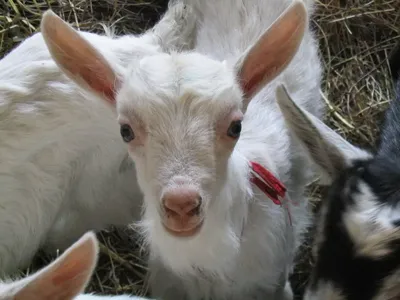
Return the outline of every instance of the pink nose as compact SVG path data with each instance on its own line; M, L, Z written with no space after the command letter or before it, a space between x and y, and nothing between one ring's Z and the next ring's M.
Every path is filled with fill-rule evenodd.
M199 194L194 188L183 185L172 189L171 189L164 193L162 200L165 213L162 224L167 231L173 235L181 237L186 237L193 236L199 232L203 223L202 215L200 211L202 199Z
M181 186L181 187L167 191L163 196L162 200L164 207L166 211L171 217L180 218L189 218L199 214L199 210L201 205L201 198L198 192L194 188Z

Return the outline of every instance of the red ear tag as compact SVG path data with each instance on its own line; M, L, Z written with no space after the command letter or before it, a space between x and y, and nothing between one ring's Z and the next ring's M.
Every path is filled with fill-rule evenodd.
M284 206L287 211L289 219L290 225L292 224L291 216L288 205L281 200L285 198L286 191L286 187L269 171L259 164L255 162L250 162L251 171L251 175L250 181L254 184L269 198L277 205Z

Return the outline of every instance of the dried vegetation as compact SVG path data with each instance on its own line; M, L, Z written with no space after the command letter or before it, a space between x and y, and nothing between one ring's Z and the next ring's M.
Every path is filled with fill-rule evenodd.
M387 58L396 43L400 41L400 0L317 0L317 9L313 18L313 26L319 38L321 56L325 71L321 92L328 106L326 122L353 143L373 149L377 133L385 109L392 96L392 85L388 71ZM38 30L42 13L49 8L53 9L56 13L79 29L95 32L104 32L104 26L113 26L116 34L138 33L154 24L167 7L168 0L0 0L0 58L6 54L22 40ZM89 289L96 292L113 294L128 293L143 294L146 290L144 283L146 269L141 248L126 230L112 230L102 232L99 236L102 242L100 262ZM302 291L312 264L308 254L309 247L306 243L299 258L299 264L293 277L293 283L298 295ZM40 254L27 272L36 269L53 259ZM310 191L317 208L320 193L317 187L312 187Z

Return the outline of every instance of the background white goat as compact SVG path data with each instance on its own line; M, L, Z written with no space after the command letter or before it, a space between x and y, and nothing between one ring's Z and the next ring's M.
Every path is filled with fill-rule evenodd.
M277 83L283 81L303 107L318 117L322 116L323 106L319 96L320 68L314 37L308 28L308 13L303 3L277 0L263 1L227 1L193 2L201 23L195 47L199 52L144 55L133 59L128 69L121 69L95 45L85 39L51 12L47 13L42 20L42 32L53 58L64 72L79 85L101 98L116 111L122 137L136 166L139 185L144 194L144 218L141 224L142 233L150 247L150 279L153 296L168 299L288 299L292 297L290 287L286 284L295 251L308 220L307 201L303 194L307 179L303 168L308 165L289 136L283 119L275 101L273 92ZM293 229L290 225L285 210L277 206L250 183L249 161L255 161L265 166L287 185L289 198L297 202L296 206L289 204L293 220ZM92 133L102 134L102 128L95 122Z
M125 295L117 296L100 296L89 294L85 295L80 293L84 290L88 282L91 277L97 262L98 254L98 242L94 233L89 232L84 235L53 262L41 270L22 279L0 282L0 300L20 299L29 300L73 300L71 299L81 300L145 300L145 298Z
M50 249L58 248L62 250L69 246L89 229L99 230L109 225L126 225L140 216L142 196L138 187L134 168L126 163L126 148L118 133L119 127L115 121L115 114L103 103L88 95L61 72L51 57L40 32L26 40L0 61L0 188L2 195L0 201L0 273L8 274L27 265L40 246ZM193 46L196 21L189 8L178 2L169 8L165 15L155 27L140 36L126 36L115 38L88 33L80 33L98 48L117 67L122 69L133 60L165 51L187 49Z

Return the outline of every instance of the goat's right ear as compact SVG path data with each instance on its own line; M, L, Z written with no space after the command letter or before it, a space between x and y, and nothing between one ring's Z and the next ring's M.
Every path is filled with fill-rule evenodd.
M276 96L278 104L281 110L286 123L289 129L305 148L311 160L315 162L322 174L324 183L329 183L337 174L350 165L351 161L355 159L365 159L370 157L369 153L359 148L354 146L348 142L333 130L316 117L299 107L293 100L284 86L285 85L279 85L276 90Z
M278 76L288 65L292 60L301 44L306 29L308 25L308 13L302 0L294 0L289 6L261 36L256 43L247 50L239 59L236 64L237 76L244 94L244 106L246 108L251 99L257 94L259 90Z
M107 100L110 104L115 105L115 90L117 82L117 75L101 53L100 53L85 39L75 30L50 10L43 14L41 22L41 30L44 40L53 59L64 73L75 82L81 86L94 92Z
M37 273L26 279L27 283L16 293L13 299L18 300L69 300L73 299L78 295L83 292L91 277L97 262L98 250L98 242L94 232L89 232L85 234L59 257L49 265Z

